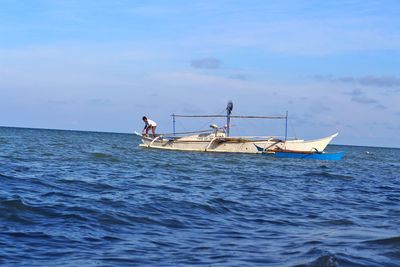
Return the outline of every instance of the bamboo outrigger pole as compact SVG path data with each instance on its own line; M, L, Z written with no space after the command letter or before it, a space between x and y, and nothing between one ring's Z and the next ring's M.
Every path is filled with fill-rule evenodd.
M245 116L231 115L228 117L233 118L254 119L286 119L286 116ZM180 115L176 114L173 116L177 117L188 118L225 118L228 116L226 115Z

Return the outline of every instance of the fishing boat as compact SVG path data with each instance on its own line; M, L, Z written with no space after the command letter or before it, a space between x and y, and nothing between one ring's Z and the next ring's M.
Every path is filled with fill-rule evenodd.
M233 103L229 102L226 109L226 115L184 115L172 114L173 124L173 134L160 134L155 136L151 136L135 133L141 137L142 142L139 147L169 150L190 151L213 152L247 153L260 154L279 157L304 158L330 160L337 160L343 157L344 152L336 153L325 153L324 151L327 146L339 133L336 133L323 138L312 140L292 139L287 137L288 112L283 116L244 116L232 115ZM283 137L271 136L230 136L231 118L240 119L276 119L285 121L285 134ZM204 131L176 133L175 128L176 118L226 118L226 126L220 127L214 124L210 125L210 129Z

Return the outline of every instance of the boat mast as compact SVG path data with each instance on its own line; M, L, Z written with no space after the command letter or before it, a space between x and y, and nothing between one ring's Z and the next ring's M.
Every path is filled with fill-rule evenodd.
M176 134L176 130L175 126L176 122L175 118L175 114L172 114L173 120L173 133L174 137Z
M231 113L233 108L233 104L232 101L229 101L227 105L227 109L226 107L227 113L227 133L226 131L228 138L230 134L230 123Z
M287 140L288 130L288 111L286 111L285 122L285 142Z

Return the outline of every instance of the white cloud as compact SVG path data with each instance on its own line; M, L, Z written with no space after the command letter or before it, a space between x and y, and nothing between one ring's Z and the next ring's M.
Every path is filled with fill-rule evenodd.
M386 75L378 76L370 75L358 77L353 76L335 77L331 75L315 75L315 79L318 81L338 83L342 83L357 84L362 86L379 87L387 88L400 87L400 77L392 75Z
M261 52L277 53L287 55L310 56L320 56L351 53L358 53L368 51L400 50L400 35L397 30L387 29L386 24L391 22L376 17L342 18L329 17L324 19L318 18L304 18L282 19L274 21L266 20L262 21L252 20L239 20L213 26L207 25L201 27L195 35L190 35L182 37L180 42L193 47L214 47L215 51L224 51L244 48L249 49L256 49Z
M206 57L208 58L193 59L191 63L191 65L193 68L214 69L218 69L221 67L222 63L219 59L212 57Z

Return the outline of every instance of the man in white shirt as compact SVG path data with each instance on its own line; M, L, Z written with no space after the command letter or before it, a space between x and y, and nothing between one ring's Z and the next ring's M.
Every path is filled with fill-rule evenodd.
M152 120L148 119L146 116L142 116L144 117L142 118L145 123L145 126L143 130L142 129L142 133L146 132L144 133L147 135L150 129L152 130L153 138L155 137L155 130L157 126L157 123Z

